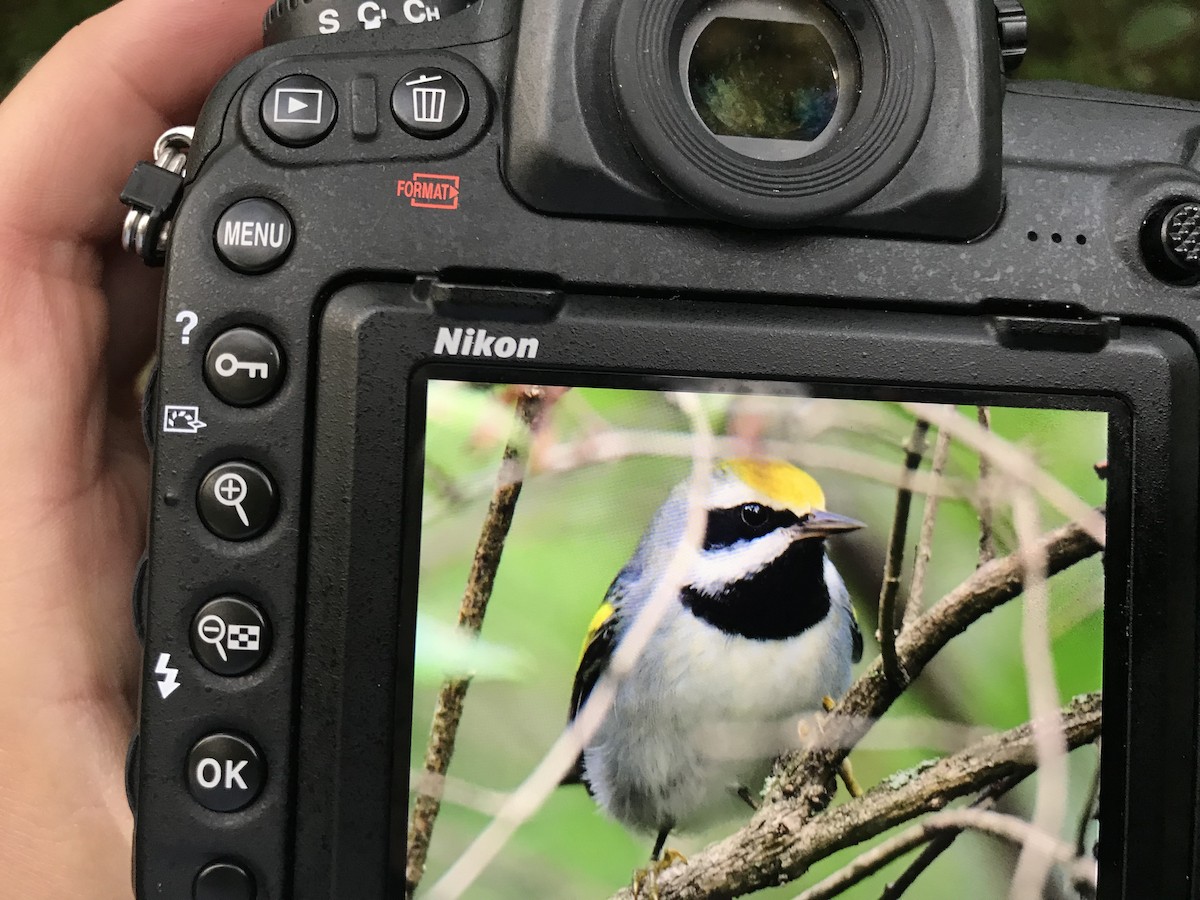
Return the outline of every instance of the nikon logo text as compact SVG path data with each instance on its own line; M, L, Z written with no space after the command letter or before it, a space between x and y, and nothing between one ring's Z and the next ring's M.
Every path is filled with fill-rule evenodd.
M540 342L534 338L519 338L490 335L486 329L464 328L443 328L439 329L435 347L435 355L451 355L465 357L536 359L540 348Z

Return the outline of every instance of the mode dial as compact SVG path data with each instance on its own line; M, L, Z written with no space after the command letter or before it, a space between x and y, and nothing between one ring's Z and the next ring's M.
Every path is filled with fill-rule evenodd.
M1200 202L1191 199L1173 201L1157 208L1147 219L1143 227L1142 245L1147 264L1157 276L1172 283L1188 285L1200 282Z
M264 43L270 45L307 36L331 35L353 31L371 30L398 25L418 25L436 22L466 9L475 0L276 0L266 14L264 22Z

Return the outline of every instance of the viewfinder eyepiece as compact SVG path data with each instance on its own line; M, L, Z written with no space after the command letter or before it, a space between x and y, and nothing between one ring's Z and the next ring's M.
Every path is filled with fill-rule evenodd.
M794 160L809 156L827 145L851 117L858 102L862 66L855 42L841 21L821 3L773 4L738 1L709 5L684 31L681 58L684 82L696 113L707 128L727 146L743 155L762 160Z
M630 138L647 166L675 193L702 210L743 225L793 228L836 217L860 206L893 181L918 147L932 108L936 65L930 28L920 0L621 0L612 42L612 86Z

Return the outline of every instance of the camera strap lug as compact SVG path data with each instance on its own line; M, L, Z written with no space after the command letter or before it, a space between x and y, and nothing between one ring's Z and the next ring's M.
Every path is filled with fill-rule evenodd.
M171 230L171 221L181 201L185 182L187 156L194 140L194 128L180 125L165 132L157 141L154 148L155 163L140 162L136 165L126 186L121 194L121 200L130 210L125 219L122 231L122 244L125 250L137 254L150 266L162 266Z
M1049 350L1063 352L1097 352L1105 348L1109 342L1120 338L1120 319L1109 316L1094 318L1050 318L998 315L991 317L998 342L1006 348L1028 350Z

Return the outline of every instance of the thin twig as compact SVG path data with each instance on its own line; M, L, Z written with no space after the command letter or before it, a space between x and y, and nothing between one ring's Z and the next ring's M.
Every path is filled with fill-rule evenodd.
M906 402L900 405L915 416L927 419L931 424L949 432L953 437L977 452L988 456L994 471L1002 472L1015 481L1031 488L1050 505L1065 516L1074 521L1101 547L1106 541L1106 524L1103 516L1069 488L1039 466L1029 453L992 432L984 430L974 421L949 408L931 404Z
M1067 747L1059 717L1058 692L1049 628L1049 593L1046 575L1046 561L1036 537L1040 529L1036 500L1029 488L1019 488L1013 499L1013 515L1026 582L1021 625L1022 654L1027 676L1027 687L1039 772L1031 824L1037 832L1054 835L1061 833L1067 815L1068 779ZM1021 900L1042 895L1054 861L1041 843L1034 841L1023 845L1010 890L1010 900Z
M1081 859L1076 857L1071 846L1053 834L1040 830L1034 825L1016 816L985 810L960 809L946 811L931 818L937 827L951 828L960 831L968 829L992 835L1022 846L1037 846L1039 854L1049 857L1052 864L1061 867L1068 875L1072 883L1096 888L1098 879L1095 860Z
M707 517L705 500L711 484L713 464L713 439L702 406L694 394L673 394L673 398L688 417L693 431L692 472L687 491L687 514L682 535L661 580L626 632L584 706L524 782L508 797L501 810L430 890L429 900L454 900L468 890L500 853L518 829L545 804L604 721L614 701L620 682L629 676L663 618L676 600L698 549L702 546Z
M979 550L979 564L983 565L995 558L996 554L994 531L994 521L992 467L988 454L982 452L979 457L979 517L980 527ZM977 406L977 422L984 431L991 432L991 412L988 406Z
M920 845L935 839L937 832L923 824L914 826L859 855L848 865L797 895L793 900L829 900L838 896Z
M539 453L536 463L537 473L561 473L642 456L689 459L689 435L676 432L614 429L554 445ZM785 440L764 440L753 449L762 457L789 461L810 470L837 471L893 487L900 487L905 476L902 467L873 455L838 445L789 439ZM936 483L928 473L917 471L911 475L910 487L914 493L929 494L932 490L945 499L964 499L974 504L976 499L974 486L963 479L945 477ZM719 458L735 457L749 452L744 440L719 435L715 440L715 455Z
M490 601L496 574L524 480L530 436L543 413L545 398L540 388L527 388L516 403L514 431L505 449L494 493L482 526L472 565L460 607L458 622L460 628L472 634L479 634ZM406 891L411 898L423 877L432 835L441 806L444 778L453 755L464 704L471 681L470 676L447 679L440 690L423 767L424 776L416 797L410 825L406 869Z
M940 830L928 827L929 818L921 823L884 841L856 857L846 866L799 894L793 900L830 900L879 871L895 860L924 843L928 844L922 853L902 876L907 877L931 851L936 851L929 862L950 845L960 833L961 829ZM969 808L976 809L990 809L994 806L996 798L1011 790L1025 776L1015 776L992 783ZM880 900L894 900L900 896L907 885L901 887L894 893L897 881L887 886ZM909 881L915 880L918 870Z
M1032 726L1028 724L987 738L964 751L884 780L864 796L810 816L802 804L766 804L743 829L690 858L686 865L672 867L659 875L657 887L662 900L723 900L799 878L815 863L843 849L859 844L926 813L941 810L954 799L972 795L998 781L1034 771L1037 761ZM1099 692L1076 698L1061 712L1068 744L1072 748L1093 742L1100 732L1102 704ZM1029 826L1012 817L978 811L956 810L944 813L947 827L976 828L981 821L997 827L985 829L1025 838ZM620 900L634 900L628 887L614 896ZM1075 858L1068 846L1066 860ZM982 815L998 817L984 820L975 818Z
M909 627L923 612L925 588L928 570L932 555L932 541L941 499L939 491L948 461L951 439L947 432L939 430L933 455L931 473L932 489L926 497L918 546L915 554L913 574L909 594L904 613L903 627Z
M898 900L917 879L938 857L953 845L962 830L949 830L934 837L911 864L893 881L888 884L880 896L879 900ZM997 801L1026 779L1024 774L999 781L989 786L970 807L978 809L992 809Z
M913 475L919 468L927 448L928 421L917 419L905 451L905 460L889 540L883 579L880 592L878 632L885 675L897 685L906 685L907 677L896 656L895 645L897 630L896 599L898 593L912 499L911 483Z
M1086 845L1089 826L1092 821L1098 818L1099 812L1101 781L1101 755L1097 761L1087 801L1083 809L1078 827L1076 847L1078 855L1083 856L1091 852ZM1097 745L1098 751L1101 745L1098 740Z

